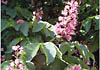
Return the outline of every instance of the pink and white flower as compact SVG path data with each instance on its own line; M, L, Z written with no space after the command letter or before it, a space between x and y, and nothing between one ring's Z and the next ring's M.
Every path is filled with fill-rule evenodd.
M76 65L78 66L75 66L75 69L77 70L81 70L81 66L80 65Z
M22 64L20 64L18 65L19 69L24 70L24 65Z
M15 64L18 65L19 65L19 64L21 60L19 59L15 59Z
M18 45L16 46L12 46L12 50L15 50L13 51L19 50L17 49L21 46Z
M71 0L71 2L66 2L66 7L65 5L64 10L61 11L61 14L64 16L59 16L58 19L60 21L58 24L57 22L55 26L56 30L56 34L55 32L56 35L61 35L61 37L65 38L69 41L73 39L72 38L71 35L75 35L75 30L74 32L76 25L77 21L77 17L78 11L77 12L78 2L74 0ZM62 30L63 30L63 31L62 32Z

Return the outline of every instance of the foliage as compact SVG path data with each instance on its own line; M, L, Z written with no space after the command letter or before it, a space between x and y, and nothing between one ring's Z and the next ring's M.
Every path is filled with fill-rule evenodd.
M66 39L62 38L58 35L56 37L55 33L56 29L55 30L55 25L59 16L61 15L61 10L63 10L66 2L71 1L69 0L22 0L6 0L9 2L6 4L5 5L2 1L1 9L2 7L1 12L2 16L1 17L1 35L2 45L3 43L5 44L1 47L7 50L4 51L5 59L5 61L2 61L1 69L3 70L7 70L5 68L10 65L10 60L13 59L14 59L11 54L15 52L12 50L12 46L14 46L19 45L24 47L24 53L20 55L20 59L24 62L25 68L25 70L63 70L72 66L76 66L80 64L82 70L88 70L86 69L94 70L98 70L98 65L96 57L98 55L94 55L95 52L98 51L99 47L99 23L100 15L98 15L99 8L99 4L98 0L76 0L79 2L81 1L81 3L78 8L78 13L79 11L77 18L78 18L75 33L77 34L73 36L71 41L67 41ZM37 14L41 14L38 11L41 7L43 12L42 16ZM37 11L36 16L32 15L35 14L31 12L36 11ZM18 20L23 20L23 22L17 23ZM39 20L36 19L39 18Z

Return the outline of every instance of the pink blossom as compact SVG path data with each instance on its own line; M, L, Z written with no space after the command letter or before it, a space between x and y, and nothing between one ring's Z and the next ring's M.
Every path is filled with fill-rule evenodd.
M21 50L17 53L22 54L24 53L24 50Z
M78 2L76 1L75 0L74 4L77 8L78 6Z
M70 69L71 70L75 70L75 66L71 66Z
M68 12L67 14L67 11L62 11L61 14L65 16L67 16Z
M6 1L2 0L1 3L4 3L2 4L7 5L8 3L8 1Z
M42 19L43 11L41 7L40 9L38 9L35 11L33 11L33 19L36 18L38 22L39 21Z
M57 21L57 24L55 26L56 28L60 28L61 26Z
M78 66L75 66L75 69L77 70L81 70L81 66L80 65L76 65Z
M70 8L70 6L66 5L64 9L65 9L65 10Z
M19 65L20 61L20 59L15 59L15 64L18 65Z
M12 63L11 61L10 66L14 66L15 65L13 61Z
M24 20L22 19L18 19L17 22L19 24L24 22Z
M13 66L9 66L9 68L8 66L6 70L13 70L15 68Z
M59 16L58 19L60 21L64 18L61 16Z
M21 46L18 45L16 46L12 46L12 50L16 50L15 51Z
M24 70L24 65L22 64L20 64L18 65L19 69Z
M56 29L56 33L54 34L59 35L61 35L61 37L65 38L69 41L72 40L72 36L70 35L75 35L75 30L74 32L76 25L77 21L77 17L78 11L77 12L78 2L74 0L71 0L71 2L66 2L66 6L65 4L64 10L61 11L61 14L64 16L60 16L58 17L59 23L56 23L55 27Z
M25 48L21 47L18 49L22 50Z
M58 22L55 26L56 28L56 33L59 34L61 32L60 25Z
M69 41L73 38L69 35L65 35L65 38Z
M24 70L24 65L20 63L22 63L23 62L19 59L20 55L20 54L24 53L24 48L22 46L16 45L18 46L13 46L12 49L16 51L14 51L15 53L14 52L13 57L17 58L16 59L10 63L10 67L9 65L6 70Z

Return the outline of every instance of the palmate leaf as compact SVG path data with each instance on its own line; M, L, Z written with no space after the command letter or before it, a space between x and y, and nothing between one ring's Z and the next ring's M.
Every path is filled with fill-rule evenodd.
M48 66L52 61L53 63L53 59L54 60L56 56L56 52L55 45L54 44L50 42L45 42L47 43L42 44L40 48L41 48L41 51L45 54L46 58L46 62Z

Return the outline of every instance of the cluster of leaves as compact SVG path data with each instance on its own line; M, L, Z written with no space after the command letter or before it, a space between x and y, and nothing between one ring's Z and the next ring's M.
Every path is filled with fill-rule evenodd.
M95 57L93 54L93 52L97 51L99 47L99 21L98 21L100 17L98 14L98 3L100 3L96 0L97 1L86 0L82 0L82 3L79 8L78 22L77 25L76 36L73 36L73 40L70 42L68 42L64 39L62 39L60 43L58 43L59 37L56 37L54 31L55 33L55 29L53 23L54 25L57 20L57 18L60 14L62 8L63 10L64 6L64 0L37 0L32 3L28 0L20 1L22 0L8 0L8 4L7 6L2 4L1 9L2 7L1 14L2 12L1 26L1 30L2 36L1 38L4 44L3 48L6 48L6 51L4 51L5 55L5 60L2 64L1 69L3 70L7 70L5 69L8 65L9 67L9 62L12 58L11 54L13 53L12 46L16 45L20 45L24 47L24 49L25 53L20 56L20 59L23 61L27 68L25 69L28 70L63 70L67 67L70 67L71 65L80 64L83 70L88 69L88 65L85 63L93 61L93 65L90 66L90 70L94 70L98 69L98 66L95 66L94 63L96 62ZM32 22L32 11L40 7L41 7L43 8L44 15L43 13L43 21L37 21L35 18ZM26 21L22 23L21 24L17 24L17 20L19 19L22 19ZM77 49L77 55L75 52ZM81 42L82 39L82 44Z

